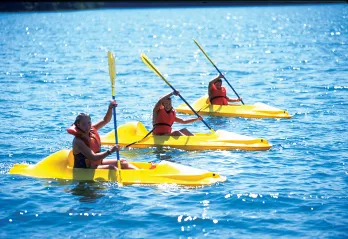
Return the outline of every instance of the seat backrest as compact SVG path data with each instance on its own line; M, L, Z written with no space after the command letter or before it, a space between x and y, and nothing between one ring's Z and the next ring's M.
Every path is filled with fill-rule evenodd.
M139 135L145 135L149 132L148 131L145 127L141 122L138 122L137 125L136 134Z
M69 167L73 168L74 166L74 159L73 150L70 150L68 157L68 167Z
M197 110L198 110L207 105L208 104L209 106L210 102L208 94L205 95L195 101L192 105L193 108Z

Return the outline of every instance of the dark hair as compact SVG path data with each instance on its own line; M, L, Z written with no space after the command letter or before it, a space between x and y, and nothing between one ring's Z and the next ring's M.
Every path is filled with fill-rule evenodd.
M220 78L214 83L221 82L222 82L221 78Z
M91 120L90 116L88 114L84 113L79 113L76 118L74 123L75 125L80 122L82 118L86 118L86 117L90 119Z

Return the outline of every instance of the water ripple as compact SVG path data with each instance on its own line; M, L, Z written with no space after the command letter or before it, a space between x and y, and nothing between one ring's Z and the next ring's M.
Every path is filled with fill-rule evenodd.
M3 206L0 214L1 238L36 237L78 238L82 237L131 238L248 238L252 237L309 238L347 238L347 189L348 177L347 162L347 83L346 4L312 5L214 8L146 9L122 9L45 13L0 13L1 83L0 105L2 125L0 151L0 197ZM34 164L54 152L71 146L72 137L64 131L74 120L78 112L90 112L93 122L101 119L111 98L111 91L106 54L109 49L116 55L117 125L132 121L141 121L150 131L153 106L158 99L173 90L141 62L140 53L144 52L156 65L170 83L191 103L206 93L209 81L218 73L191 39L198 41L247 104L262 102L289 111L294 117L288 120L228 118L204 116L205 121L216 130L222 129L249 136L266 138L273 146L269 151L188 151L166 148L133 149L121 151L121 156L131 161L156 161L165 160L218 172L228 178L227 182L209 187L186 188L173 185L120 187L117 183L81 182L53 179L39 179L7 174L14 163ZM193 132L210 132L204 124L197 122L185 126ZM111 122L99 133L104 134L113 129ZM182 103L180 97L173 97L174 107ZM228 96L234 97L233 91L227 87ZM192 118L188 115L177 114L184 118Z

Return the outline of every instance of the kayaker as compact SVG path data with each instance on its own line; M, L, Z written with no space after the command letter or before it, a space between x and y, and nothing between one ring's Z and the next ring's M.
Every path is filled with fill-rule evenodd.
M67 129L68 133L73 134L75 137L73 141L73 145L74 165L75 168L80 168L117 169L117 159L105 159L106 157L120 149L120 145L115 145L108 150L101 153L101 144L99 135L97 131L109 123L112 117L112 110L113 106L117 106L116 100L112 100L109 105L107 112L103 119L96 123L92 125L90 116L84 113L80 113L76 118L75 122L71 127ZM120 159L121 169L137 169L135 166L129 163L124 159Z
M177 91L174 91L160 98L159 100L155 105L153 111L153 135L160 135L183 136L183 135L190 136L194 136L191 132L185 128L176 131L172 131L172 124L175 122L183 124L187 124L198 121L198 120L202 120L202 117L184 120L176 116L176 112L172 106L171 96L181 94Z
M208 87L208 91L210 103L213 105L228 105L228 102L238 102L242 101L242 98L234 99L227 97L225 87L222 87L222 80L223 76L224 75L220 74L219 75L211 80Z

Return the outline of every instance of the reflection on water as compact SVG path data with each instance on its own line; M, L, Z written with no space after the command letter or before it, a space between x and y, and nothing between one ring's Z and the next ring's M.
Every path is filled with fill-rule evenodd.
M176 153L178 150L169 147L165 147L157 146L159 147L155 147L143 149L136 149L132 148L128 150L125 150L121 151L121 153L122 157L129 161L139 161L140 157L142 159L141 161L151 162L155 162L157 163L161 161L162 160L166 160L170 161L177 153Z
M81 202L94 203L96 200L105 196L106 195L102 193L102 191L107 189L107 187L102 184L98 182L78 182L76 186L74 188L70 189L66 189L63 191L70 193L75 196L80 196L79 201Z
M165 160L173 162L175 162L175 160L170 160L174 157L172 157L174 150L168 147L157 147L153 150L152 154L155 155L155 159L151 161L154 162L160 162L161 160ZM171 153L172 153L172 154L168 154Z
M47 188L51 187L55 187L59 188L63 186L64 187L63 191L67 193L71 193L72 195L82 197L78 199L81 202L87 202L91 203L96 201L96 199L100 198L104 196L106 196L102 193L102 190L106 190L109 188L103 182L91 181L77 181L73 180L57 179L42 179L44 180L44 184Z

